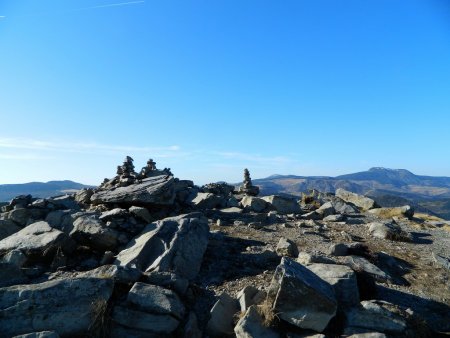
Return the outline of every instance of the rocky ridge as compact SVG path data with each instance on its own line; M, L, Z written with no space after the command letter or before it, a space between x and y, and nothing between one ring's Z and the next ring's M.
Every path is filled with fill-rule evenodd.
M5 337L280 337L434 337L450 335L450 234L446 223L417 217L411 207L379 208L373 200L341 189L334 194L315 192L299 198L275 195L258 197L259 189L254 185L246 168L242 186L237 189L225 183L213 183L200 187L189 181L175 178L170 169L158 170L153 160L149 160L139 173L135 172L132 157L127 157L112 179L107 179L97 188L81 190L73 194L36 200L29 195L18 196L1 209L0 225L0 336Z

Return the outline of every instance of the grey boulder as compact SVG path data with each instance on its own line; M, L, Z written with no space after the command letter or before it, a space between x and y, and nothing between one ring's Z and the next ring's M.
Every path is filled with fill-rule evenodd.
M48 223L43 221L41 221L29 225L18 232L0 241L0 254L13 250L20 250L28 256L31 255L42 255L47 249L60 247L66 252L71 252L74 248L74 242L63 232L50 227Z
M287 238L281 237L277 245L276 250L277 254L281 256L295 257L298 256L298 249L295 243Z
M78 242L81 243L85 243L89 246L95 249L106 250L115 248L117 244L117 240L119 235L117 231L109 228L100 220L94 216L90 215L78 217L74 222L72 231L70 232L70 236Z
M390 275L383 271L375 265L371 263L366 259L362 257L353 255L349 256L345 256L343 261L345 265L346 265L353 269L355 272L364 273L370 276L377 281L385 283L388 282L392 282L392 278Z
M375 238L381 239L385 239L399 241L411 241L411 236L407 233L401 229L399 225L392 223L388 223L375 222L367 224L369 229L369 233ZM378 210L377 208L373 210Z
M0 325L3 335L12 336L42 330L57 331L61 336L82 335L86 334L95 323L96 319L100 319L106 309L106 305L113 291L113 281L108 279L94 278L71 278L50 281L38 284L13 286L0 288Z
M172 291L159 286L136 282L129 292L126 300L137 307L137 309L154 314L169 314L180 320L184 317L185 309L183 304L175 292Z
M370 300L368 301L362 301L360 306L352 309L346 314L347 322L347 326L346 331L377 332L393 335L406 336L408 327L408 322L411 314L395 305L381 300Z
M240 205L245 209L251 211L257 212L261 212L265 210L267 206L268 205L266 201L261 198L256 197L252 196L244 196L240 202Z
M306 266L318 276L330 284L334 289L339 309L346 309L359 304L359 293L356 276L355 272L350 268L346 266L333 264L316 264L318 263Z
M370 198L350 192L340 188L336 190L336 196L347 202L351 203L364 210L369 210L377 207L377 206L374 200Z
M212 193L204 192L206 193L200 192L198 192L198 193L192 196L188 201L191 206L197 209L203 210L207 209L211 209L225 207L226 205L226 199L223 197L216 195Z
M146 331L149 333L168 334L176 330L179 324L179 320L168 314L163 315L150 313L118 305L113 308L112 315L112 320L116 323L122 326L133 329Z
M264 300L266 296L265 292L260 290L253 286L249 285L245 287L237 294L237 298L239 302L241 311L245 313L250 306L259 304Z
M232 334L234 329L233 324L233 318L236 313L239 312L239 306L238 301L230 296L226 293L222 293L217 301L212 308L210 312L211 317L207 325L207 333L212 337L221 337L226 336Z
M263 325L263 320L262 316L258 312L257 306L253 305L254 306L249 307L244 316L239 320L234 329L234 332L237 338L278 338L281 336L277 332Z
M335 213L335 209L332 203L333 202L326 202L319 208L316 211L322 215L324 217L330 216L334 214Z
M331 319L335 316L337 308L337 303L333 289L330 284L323 280L310 270L302 265L288 258L283 257L276 270L269 289L267 299L272 306L272 310L281 319L289 323L304 329L310 329L320 332L324 330Z
M296 199L277 195L269 195L271 196L266 196L261 198L265 201L270 205L271 209L273 209L279 213L280 214L292 214L299 213L300 211L300 207Z
M126 248L118 254L114 264L125 266L134 266L143 271L170 271L184 278L191 280L198 274L204 253L208 244L209 230L207 219L200 213L193 213L174 217L170 217L147 225L142 232L129 242Z
M173 176L164 175L160 175L143 179L139 182L124 187L120 187L97 191L91 197L91 202L94 204L108 204L151 205L169 205L173 204L175 198L174 185L174 180Z
M12 235L17 232L21 230L21 227L20 227L11 220L7 219L8 220L0 219L0 240L1 240Z

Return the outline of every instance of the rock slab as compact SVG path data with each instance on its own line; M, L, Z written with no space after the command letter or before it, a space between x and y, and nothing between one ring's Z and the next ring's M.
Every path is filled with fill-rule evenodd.
M69 278L50 281L38 284L12 286L0 288L0 325L3 335L10 336L45 330L58 332L61 336L84 335L95 323L95 319L102 316L113 290L113 281L108 279L94 278Z
M302 265L288 258L283 257L280 264L276 269L275 273L270 286L267 299L272 305L272 310L281 319L301 328L314 330L318 332L323 331L331 319L335 316L337 308L337 303L333 289L330 284L319 277L310 270Z
M143 271L170 271L184 278L191 280L198 274L202 261L203 255L208 244L209 230L207 219L200 213L192 213L174 217L170 217L147 225L142 232L131 241L126 248L119 253L114 264L119 265L136 267Z

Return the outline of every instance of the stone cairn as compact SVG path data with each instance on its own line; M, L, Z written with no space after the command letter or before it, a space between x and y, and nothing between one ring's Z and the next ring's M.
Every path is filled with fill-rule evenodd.
M137 173L134 170L134 166L133 161L134 161L130 156L126 156L125 161L124 159L123 165L117 168L117 174L119 177L119 186L127 186L134 183L138 177Z
M259 193L259 187L253 185L251 179L249 171L246 167L244 170L244 178L243 183L239 188L239 192L248 195L253 196L257 196Z
M151 159L148 160L146 166L143 167L139 173L134 172L135 167L133 163L134 159L127 155L122 165L117 166L116 176L114 178L110 179L105 178L103 182L100 187L102 189L108 189L128 186L136 183L140 183L143 179L160 175L172 175L170 168L165 168L162 170L156 169L156 163Z

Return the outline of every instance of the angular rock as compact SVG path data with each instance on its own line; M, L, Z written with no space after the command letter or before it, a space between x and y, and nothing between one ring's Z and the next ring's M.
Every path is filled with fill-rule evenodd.
M355 272L350 268L346 266L333 264L316 264L318 263L306 266L318 276L330 284L334 289L339 309L341 310L350 308L359 304L359 293L356 276Z
M135 305L137 309L154 314L169 314L180 320L184 317L185 311L185 307L175 292L172 291L159 286L136 282L128 293L127 300L130 303Z
M153 271L149 272L143 272L143 281L149 284L152 284L171 289L181 295L185 294L188 288L189 284L188 280L170 272L164 272Z
M355 307L347 313L347 331L351 328L360 330L364 332L379 332L391 335L397 335L406 336L408 325L408 318L411 317L407 312L392 304L384 301L376 300L372 300L368 301L362 301L360 307Z
M348 247L346 244L342 243L338 243L334 244L331 244L328 250L328 254L334 256L346 256L348 253Z
M142 274L138 269L127 267L112 265L104 265L97 268L79 274L78 277L89 278L104 278L111 279L118 283L122 283L127 284L136 282L141 278Z
M148 331L151 333L157 333L161 335L165 334L169 334L176 330L179 324L179 320L170 315L163 315L153 314L121 306L115 306L112 313L112 317L113 321L123 326L133 329Z
M272 310L281 319L301 328L314 330L318 332L323 331L331 319L335 316L337 308L337 303L333 289L330 285L307 268L300 264L288 258L283 257L279 266L277 267L269 289L267 299L272 305Z
M384 208L380 208L374 209L369 211L370 213L382 218L387 218L387 219L395 217L402 217L411 219L414 215L414 208L408 205L407 205L400 207Z
M266 196L261 198L268 203L272 209L276 210L279 214L287 214L298 213L301 211L298 203L296 199L277 195L269 195L271 196Z
M209 231L207 219L201 213L192 213L175 217L171 217L152 223L145 227L143 231L131 241L126 248L119 253L114 264L126 266L134 266L144 271L170 271L184 278L191 279L195 278L200 268L201 262L208 243Z
M48 203L53 205L56 209L65 209L63 210L69 209L76 210L80 210L80 207L76 201L75 202L74 196L70 195L62 195L64 196L53 197L48 199Z
M377 281L385 283L388 282L392 282L392 278L386 273L376 266L368 261L368 260L362 257L352 255L344 257L344 264L352 268L355 272L366 273Z
M439 266L448 270L450 270L450 259L449 257L445 257L443 254L439 254L435 252L432 252L432 257L434 262Z
M335 198L332 202L332 204L336 212L343 215L360 213L359 212L359 211L356 207L352 205L347 203L341 199L339 198Z
M22 266L26 263L27 259L26 255L23 254L21 250L11 250L13 251L9 251L2 259L2 262L11 264L19 268L24 267Z
M269 328L263 325L263 320L257 309L258 308L254 305L249 307L244 316L239 320L234 329L234 333L236 334L236 338L279 338L280 334Z
M108 279L88 278L71 278L50 281L38 284L24 285L18 285L0 288L0 325L3 335L8 336L23 334L40 330L53 330L64 336L85 335L98 319L105 314L106 305L113 291L113 281Z
M128 216L128 211L125 209L119 208L115 208L104 212L100 215L99 219L105 222L111 220L115 218L122 218Z
M236 313L239 312L239 305L236 299L232 298L227 293L222 293L221 295L210 311L211 317L207 325L207 333L212 337L219 337L226 336L232 334L234 330L233 323L233 318Z
M0 219L0 240L1 240L12 235L17 232L21 230L22 228L20 227L11 220L6 220Z
M13 221L22 227L26 225L28 220L30 217L30 212L28 209L24 208L16 208L14 209L8 213L8 219L12 220Z
M334 214L335 212L335 210L333 204L330 202L325 202L320 208L316 210L318 213L322 215L322 217L326 217Z
M84 204L88 204L90 203L90 199L94 192L92 188L85 188L80 190L76 193L74 198L76 202Z
M245 313L250 306L259 304L265 299L266 295L266 293L250 285L249 285L244 288L237 294L237 298L240 305L241 312Z
M307 220L321 220L323 218L322 214L321 214L316 211L311 211L311 212L301 215L301 218Z
M364 210L369 210L377 207L376 203L373 199L360 195L347 191L343 189L339 188L338 190L337 188L335 195L345 201L351 203Z
M108 189L98 191L92 195L91 200L92 204L118 204L141 205L169 205L173 204L175 198L174 185L174 180L173 176L167 175L160 175L143 179L139 182L128 186Z
M282 237L281 237L277 245L276 250L277 254L281 256L295 257L299 255L298 250L296 244L292 241L286 238Z
M268 205L266 201L261 198L256 197L252 196L244 196L241 201L240 203L242 207L244 209L256 212L261 212L265 210L267 206Z
M94 216L86 216L82 216L76 219L73 224L73 228L69 235L79 243L85 243L89 246L95 249L104 250L113 249L117 246L119 233L112 229L105 226L104 223Z
M41 256L46 250L52 247L61 247L64 251L69 253L73 251L74 247L73 241L64 233L56 229L51 228L47 222L41 221L29 225L18 232L0 241L0 254L2 254L12 250L20 250L28 256L33 255Z
M130 213L134 215L138 218L148 223L151 223L153 219L152 218L150 213L148 210L148 209L141 207L133 206L128 209L128 210Z
M296 260L297 262L301 264L306 265L314 263L333 264L335 263L335 261L327 257L322 253L317 251L312 251L314 252L300 252Z
M399 241L411 241L411 236L407 233L403 231L399 225L392 223L388 223L375 222L367 224L370 234L375 238L392 240ZM378 210L377 208L373 210Z
M29 193L28 195L20 195L15 197L10 201L9 206L14 207L19 207L24 208L29 205L32 201L32 197Z
M45 219L46 222L52 227L63 231L68 230L67 234L72 228L73 224L73 220L72 215L74 212L71 210L56 210L48 213Z
M335 215L330 215L323 218L323 221L328 222L340 222L345 220L345 217L341 214L337 214Z
M225 207L226 205L226 200L224 197L216 195L212 193L206 193L198 192L195 196L191 196L194 197L188 201L195 208L201 210L219 208Z

